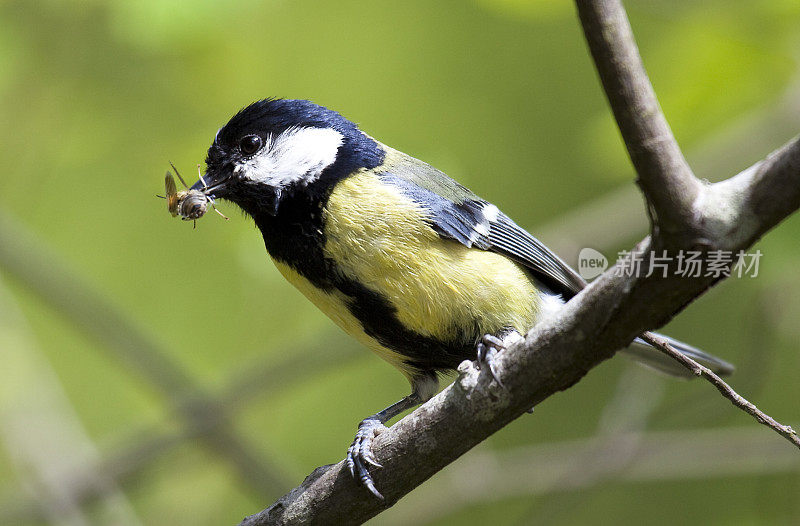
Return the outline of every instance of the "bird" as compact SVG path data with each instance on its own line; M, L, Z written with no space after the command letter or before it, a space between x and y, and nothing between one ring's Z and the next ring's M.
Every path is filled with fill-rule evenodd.
M374 439L392 418L430 399L438 390L440 374L455 369L464 360L476 359L479 368L488 370L492 381L500 382L493 365L497 354L522 338L538 321L555 312L588 284L564 261L495 206L425 162L383 144L337 112L307 100L267 98L242 108L217 132L207 153L205 174L190 189L238 205L260 230L267 252L282 275L344 331L398 369L409 380L412 393L361 421L344 460L353 477L376 497L381 498L370 469L379 465L371 448ZM639 338L625 352L654 369L679 377L692 375ZM721 374L730 374L734 368L730 363L673 339L667 339L676 349Z

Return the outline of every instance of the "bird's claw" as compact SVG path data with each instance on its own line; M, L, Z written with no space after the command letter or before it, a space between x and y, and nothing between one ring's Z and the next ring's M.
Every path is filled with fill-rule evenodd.
M368 418L361 422L352 445L349 448L346 457L346 464L352 476L358 480L363 485L374 495L380 499L384 498L374 485L374 481L369 471L369 466L373 466L379 468L383 467L377 461L372 450L372 442L375 437L387 428L378 419L372 418Z
M485 334L476 345L477 353L477 363L479 370L484 365L488 366L489 373L501 388L505 389L496 372L494 366L494 361L498 352L506 348L504 342L499 338L490 334Z

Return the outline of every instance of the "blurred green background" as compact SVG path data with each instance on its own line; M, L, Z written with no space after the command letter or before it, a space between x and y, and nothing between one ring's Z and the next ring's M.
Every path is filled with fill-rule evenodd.
M574 264L580 247L591 246L612 258L645 235L647 224L628 161L599 86L571 3L563 0L323 1L14 1L0 2L0 141L0 524L232 524L275 500L317 466L341 460L360 419L407 393L403 376L344 336L277 274L251 222L223 203L229 222L211 213L193 226L170 218L161 199L164 172L172 160L191 181L217 129L240 107L265 96L306 98L338 110L385 143L432 163L499 206ZM732 407L704 382L671 382L617 357L592 371L582 382L519 419L371 522L375 524L800 524L800 456L792 446ZM716 181L743 169L800 131L800 4L795 0L632 0L626 3L646 65L674 131L699 175ZM800 324L800 217L788 219L758 245L763 254L757 278L731 279L703 296L670 324L666 331L738 364L733 386L779 420L800 425Z

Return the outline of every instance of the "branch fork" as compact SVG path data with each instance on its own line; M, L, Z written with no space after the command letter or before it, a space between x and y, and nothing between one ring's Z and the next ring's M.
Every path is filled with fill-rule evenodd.
M496 357L495 366L506 391L487 382L471 361L460 364L457 381L376 438L373 451L383 469L376 470L374 478L386 500L375 499L352 478L342 462L316 469L304 482L267 509L242 521L242 525L329 523L358 525L381 512L475 445L550 396L575 384L591 369L640 336L699 376L707 378L728 400L800 447L800 440L792 428L776 422L738 394L710 370L685 357L646 331L660 326L717 282L714 276L619 276L612 269L599 277L565 305L558 315L541 321L519 345L513 345ZM708 184L695 178L669 128L643 66L625 11L619 0L576 0L579 17L602 83L638 177L637 181L647 201L651 219L651 236L639 243L636 250L744 250L800 206L800 138L794 139L751 168L721 183Z

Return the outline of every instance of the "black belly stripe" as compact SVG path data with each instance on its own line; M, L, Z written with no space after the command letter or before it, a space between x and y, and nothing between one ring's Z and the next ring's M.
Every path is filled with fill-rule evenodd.
M384 346L406 357L405 364L422 371L455 369L461 361L473 357L475 341L480 335L475 322L475 336L461 340L445 342L433 337L422 335L405 327L397 318L395 308L381 295L352 280L337 279L334 286L350 298L349 311L360 321L365 332ZM453 331L454 334L462 334L466 331Z
M329 292L336 288L349 298L348 305L350 312L361 324L366 334L375 339L382 345L405 357L405 364L421 372L443 371L456 368L461 361L474 358L475 341L481 336L477 320L472 331L460 327L450 333L463 336L459 339L447 342L409 330L397 319L395 307L382 295L345 276L338 269L335 262L325 257L321 248L325 246L324 225L321 211L329 193L317 193L307 192L287 196L281 204L278 216L255 212L252 215L263 236L267 250L273 258L288 265L318 288Z

